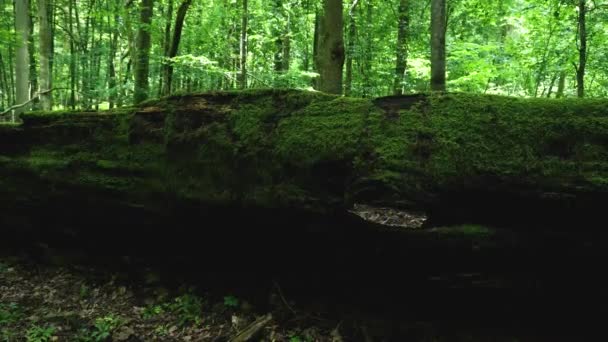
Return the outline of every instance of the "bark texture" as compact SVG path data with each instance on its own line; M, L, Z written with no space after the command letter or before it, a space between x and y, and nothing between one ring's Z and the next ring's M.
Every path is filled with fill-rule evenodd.
M21 1L15 1L15 12L16 14L15 23L17 39L16 60L15 66L16 88L16 104L26 103L30 98L29 80L30 78L30 59L28 46L30 29L29 0L23 0ZM15 112L17 115L22 112L27 110L28 106L24 106Z
M435 224L475 223L508 226L515 225L545 229L593 229L584 223L601 218L608 194L608 102L604 100L576 100L525 99L465 94L399 96L369 100L289 90L267 90L172 97L143 107L104 113L23 114L23 126L0 126L0 193L2 217L5 223L20 212L27 217L52 206L51 215L68 220L75 212L90 213L83 218L135 211L129 218L153 222L170 213L235 208L293 210L324 214L344 212L355 203L380 205L426 212Z
M321 91L333 94L342 94L342 86L343 88L342 75L343 67L345 59L345 51L343 35L343 2L340 0L323 0L323 12L319 18L318 37L315 58L316 68L320 75L318 80L317 89Z
M446 0L431 0L431 90L436 91L446 91L446 49L445 45L446 25Z
M138 30L135 55L136 53L137 59L135 65L135 79L134 100L135 104L141 103L148 98L149 92L149 63L151 43L151 31L150 33L153 11L153 0L141 0L140 9L140 27Z

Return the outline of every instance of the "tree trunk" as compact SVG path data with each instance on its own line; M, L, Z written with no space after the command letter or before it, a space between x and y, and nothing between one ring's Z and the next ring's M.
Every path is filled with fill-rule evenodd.
M356 22L355 15L356 8L360 1L358 0L353 0L349 12L348 35L346 58L346 71L344 88L344 92L346 96L351 96L352 92L353 70L353 65L355 49L355 43L357 32Z
M409 24L409 15L408 0L400 0L398 16L398 30L396 48L396 60L395 75L393 87L393 94L400 95L403 93L403 89L405 78L405 72L406 70L408 49L407 44L407 36Z
M336 94L342 94L342 76L345 57L343 34L343 5L342 0L323 0L323 12L319 21L319 32L316 58L315 62L319 73L318 90L329 93Z
M97 212L111 221L117 216L108 214L108 205L121 210L142 210L135 222L166 210L220 206L273 209L275 214L289 208L321 213L334 213L348 210L354 203L384 205L426 212L431 220L439 224L472 223L554 228L558 226L575 231L604 227L591 223L603 217L608 196L605 180L608 176L608 161L603 153L608 133L597 126L608 121L607 100L543 101L471 94L393 96L371 100L292 90L260 90L240 93L231 92L170 97L124 113L90 113L24 114L22 127L0 126L0 228L8 212L21 207L33 220L43 213L65 215L57 222L66 223L75 215L98 208L94 203L107 207ZM269 114L262 116L243 115L243 107ZM87 223L96 223L89 215L83 215ZM40 212L30 209L41 204Z
M30 59L29 64L30 69L29 76L30 79L29 84L30 98L33 98L38 91L38 81L36 53L36 46L34 38L34 15L32 9L32 1L28 0L28 6L30 6L28 20L29 18L29 25L28 54ZM35 109L39 109L37 103L38 102L32 102L31 108Z
M586 19L587 10L586 5L586 0L579 0L578 7L578 30L579 38L578 36L579 44L578 48L579 52L579 60L578 65L576 69L577 85L577 95L579 98L583 98L585 94L584 80L587 58L587 42Z
M446 91L446 48L445 44L446 28L446 0L431 0L431 90L436 91Z
M119 21L119 15L112 11L108 11L108 26L111 32L110 37L110 47L107 58L108 97L109 107L111 110L116 105L118 96L117 81L117 77L115 63L116 55L118 48L118 39L120 34L118 29ZM114 7L114 11L118 11L118 8ZM114 18L113 26L111 19Z
M165 27L163 41L163 55L165 58L170 55L171 43L171 30L173 18L173 0L168 0L166 9L163 7L163 13L161 13L165 19ZM162 61L161 74L159 81L159 97L162 96L165 89L164 76L166 66L164 65L170 62L166 59Z
M68 14L68 30L69 36L70 55L69 59L70 79L70 94L69 105L73 111L76 106L76 50L74 38L73 21L73 13L74 1L70 0L68 7L69 7Z
M362 81L362 96L367 97L371 95L373 91L372 80L373 61L374 55L373 32L374 24L373 26L374 0L368 0L366 8L365 46L365 51L363 55L361 69Z
M177 55L181 38L183 26L187 11L193 0L184 0L178 9L176 17L175 22L172 39L168 50L165 56L167 60L163 66L163 89L162 94L166 96L170 94L171 90L173 70L173 66L169 60Z
M549 98L551 97L555 83L558 77L558 74L554 74L550 82L549 89L548 89L546 97Z
M275 48L274 53L274 71L279 75L284 69L283 57L284 49L284 32L281 26L284 19L284 15L283 6L282 0L273 0L274 14L279 17L279 18L272 28L274 37Z
M21 1L15 1L15 12L16 16L15 21L17 47L16 56L15 77L16 75L16 103L21 104L29 101L30 97L29 83L30 77L30 60L28 47L30 27L29 0L23 0ZM17 115L27 110L29 106L25 106L16 110L15 113Z
M41 106L43 110L51 110L52 106L52 92L44 92L53 89L52 88L52 71L51 62L53 57L52 44L53 37L50 22L50 11L53 7L52 0L38 0L39 26L40 78L39 86L42 93L40 97Z
M558 88L556 94L556 98L561 98L565 95L564 94L566 79L566 72L562 70L563 71L560 71L558 83Z
M0 108L4 109L11 106L11 102L10 102L8 94L10 94L9 84L8 86L6 71L5 66L3 55L0 51Z
M247 34L248 26L248 0L242 0L242 15L240 43L240 57L239 64L240 70L238 80L240 90L241 89L245 89L247 86L247 67L248 33Z
M291 17L289 13L287 13L285 18L286 24L284 33L283 38L282 69L285 72L289 71L291 63Z
M151 27L153 11L153 0L141 0L140 9L140 25L137 36L136 49L137 59L135 65L135 73L134 102L136 104L142 102L148 98L149 88L149 62L151 43Z

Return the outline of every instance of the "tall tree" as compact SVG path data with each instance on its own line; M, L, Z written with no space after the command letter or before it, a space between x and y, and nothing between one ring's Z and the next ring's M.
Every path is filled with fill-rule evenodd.
M40 73L39 77L40 99L42 110L51 110L52 106L52 69L51 65L53 56L53 38L50 20L50 11L52 7L52 0L38 0L39 32Z
M446 41L445 37L446 35L446 0L431 0L431 90L436 91L446 91L446 49L445 45Z
M147 99L149 91L149 66L151 42L151 28L153 12L153 0L141 0L140 9L140 20L136 45L136 52L137 58L136 62L135 75L134 103L139 103Z
M15 74L16 82L16 100L17 104L23 104L29 101L30 97L29 84L30 59L28 46L30 27L29 0L20 0L14 2L15 8L15 18L16 40L18 43L16 54ZM27 109L27 105L15 110L15 114L18 114Z
M163 79L162 83L163 87L162 92L163 95L168 95L171 93L171 89L173 72L173 66L169 60L177 55L182 34L183 26L188 9L192 3L192 0L183 0L177 12L172 38L168 50L165 51L165 55L166 61L163 65Z
M352 89L353 73L353 64L355 52L355 43L357 32L357 28L355 14L356 8L360 1L358 0L352 0L352 2L348 14L348 31L347 40L346 63L346 72L344 88L344 92L346 96L351 96Z
M248 28L248 19L249 13L248 4L248 0L242 0L241 28L240 47L240 70L238 80L239 88L243 89L247 87L247 64L248 42L248 36L247 32Z
M403 86L405 75L407 60L407 37L409 22L408 0L400 0L398 12L398 28L396 48L396 62L393 89L393 93L400 96L403 92Z
M576 66L577 94L578 98L583 98L585 94L585 90L584 79L586 70L587 56L587 32L586 17L587 11L586 0L578 0L578 49L579 55L578 66Z
M318 90L335 94L341 94L343 83L342 76L345 57L345 52L343 36L343 4L342 0L323 0L323 12L319 19L319 30L317 52L315 58L315 64L320 75L318 82Z

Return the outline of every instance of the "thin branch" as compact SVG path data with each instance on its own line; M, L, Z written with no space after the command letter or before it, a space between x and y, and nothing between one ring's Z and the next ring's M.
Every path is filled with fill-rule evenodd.
M29 100L23 103L15 105L11 107L10 107L1 113L0 112L0 116L2 116L6 115L14 110L21 108L28 105L29 104L34 101L42 95L49 93L56 89L68 89L66 88L52 88L47 90L46 90L35 93Z
M296 316L297 316L297 314L295 310L290 306L283 294L280 286L277 281L273 281L274 284L278 292L279 296L283 302L286 307Z

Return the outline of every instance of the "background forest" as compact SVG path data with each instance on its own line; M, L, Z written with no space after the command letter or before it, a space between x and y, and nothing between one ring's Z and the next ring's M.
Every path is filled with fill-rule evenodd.
M41 94L33 108L51 108L106 109L176 92L203 91L248 88L285 87L314 89L317 76L315 65L315 43L319 37L319 16L324 7L320 0L0 0L0 107L5 109ZM559 97L568 96L607 97L608 90L608 2L596 0L448 0L446 7L447 90L534 97ZM390 0L344 0L342 13L345 57L343 72L343 94L351 96L370 97L430 90L430 63L431 1Z

